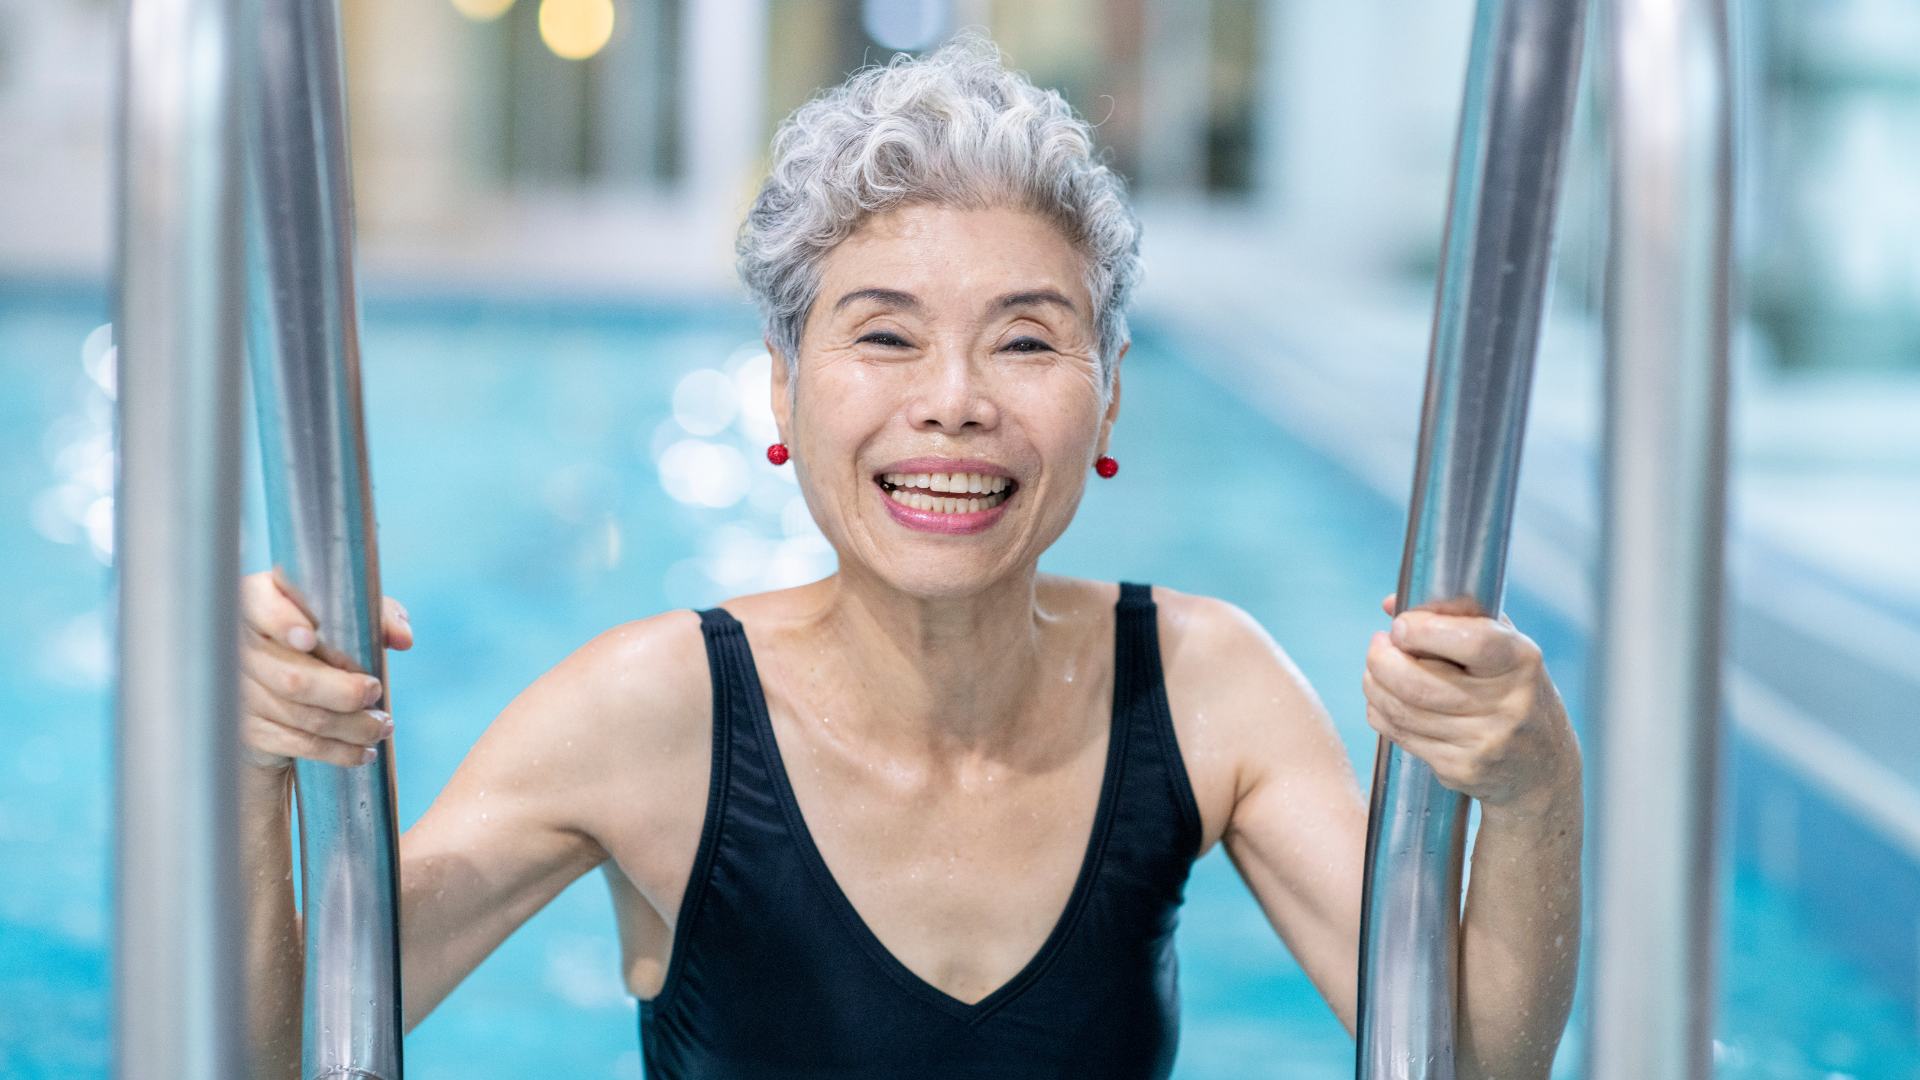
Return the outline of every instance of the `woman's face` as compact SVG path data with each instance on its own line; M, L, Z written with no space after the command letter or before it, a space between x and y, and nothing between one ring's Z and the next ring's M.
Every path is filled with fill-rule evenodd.
M809 507L840 555L843 572L868 572L913 595L932 598L966 595L1031 566L1069 524L1118 411L1118 379L1110 403L1102 400L1097 350L1083 258L1049 221L1031 213L1007 209L969 210L917 204L874 217L825 258L820 293L805 325L791 406L784 364L774 363L774 410Z

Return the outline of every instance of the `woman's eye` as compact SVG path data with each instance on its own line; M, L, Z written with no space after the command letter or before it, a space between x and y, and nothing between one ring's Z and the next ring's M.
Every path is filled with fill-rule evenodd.
M891 332L877 331L865 335L858 339L858 343L870 343L892 348L904 348L909 346L908 342L898 335Z
M1030 337L1021 337L1009 343L1003 347L1006 351L1011 351L1019 353L1029 353L1054 350L1048 344L1038 339Z

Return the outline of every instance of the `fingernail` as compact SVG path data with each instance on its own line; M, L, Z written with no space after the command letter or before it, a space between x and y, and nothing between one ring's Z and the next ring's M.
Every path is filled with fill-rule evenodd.
M363 753L361 765L370 764L376 760L378 756L378 752L377 748L369 747Z
M379 705L384 695L384 688L378 680L370 680L363 694L363 701L366 706Z
M380 710L370 710L369 714L382 723L382 733L380 737L383 740L392 736L395 726L390 714Z
M410 625L410 616L406 608L396 600L395 605L399 620Z
M1390 638L1396 645L1403 642L1407 633L1407 623L1403 617L1396 617L1392 623Z
M318 643L312 630L306 627L295 627L287 633L287 641L290 647L303 652L311 650Z

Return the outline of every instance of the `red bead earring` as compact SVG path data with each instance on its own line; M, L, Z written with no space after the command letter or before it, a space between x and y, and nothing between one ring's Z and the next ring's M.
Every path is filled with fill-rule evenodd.
M768 447L766 455L770 463L776 466L784 465L789 459L790 455L787 446L783 443L776 442Z
M1113 457L1101 456L1094 464L1095 471L1102 479L1115 477L1120 465Z

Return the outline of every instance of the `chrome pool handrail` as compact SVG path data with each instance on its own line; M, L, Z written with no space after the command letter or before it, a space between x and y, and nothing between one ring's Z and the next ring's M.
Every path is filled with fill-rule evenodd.
M248 331L275 574L315 621L323 658L386 680L375 523L361 399L357 303L353 275L353 219L338 1L334 0L254 0L246 121L249 306ZM349 768L305 760L296 765L305 954L302 1077L401 1080L403 1027L398 930L398 844L391 739L370 765Z
M1704 1080L1712 1074L1717 757L1719 744L1733 179L1728 15L1725 0L1615 0L1610 6L1610 136L1613 171L1607 298L1600 605L1593 681L1597 843L1587 1075L1595 1080Z
M1534 360L1546 294L1559 189L1578 83L1585 21L1585 0L1480 0L1475 17L1439 283L1408 530L1396 601L1396 610L1453 603L1496 616L1501 610L1507 548ZM1431 767L1382 739L1376 752L1363 895L1356 1071L1361 1080L1452 1080L1461 878L1468 800L1440 784Z
M118 597L114 846L113 1073L119 1080L238 1080L246 1074L243 1034L243 912L237 819L238 615L242 267L235 59L237 13L233 0L128 0L122 45L116 139L116 264L114 305L118 455L114 549Z

